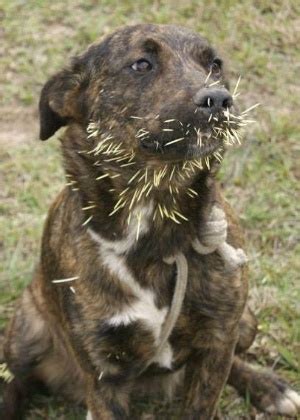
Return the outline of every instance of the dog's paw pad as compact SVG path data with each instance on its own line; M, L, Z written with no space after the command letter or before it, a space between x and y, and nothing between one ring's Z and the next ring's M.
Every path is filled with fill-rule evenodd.
M300 395L292 389L287 388L274 403L266 407L265 411L271 414L279 414L289 416L295 416L300 413Z

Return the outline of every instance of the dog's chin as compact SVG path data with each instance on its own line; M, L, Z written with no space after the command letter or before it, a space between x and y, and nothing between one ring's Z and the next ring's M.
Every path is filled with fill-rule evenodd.
M222 148L223 142L221 138L210 137L208 136L203 136L203 142L199 143L196 138L187 138L180 142L171 144L167 147L165 147L165 143L159 143L161 142L143 144L141 148L141 154L147 162L155 161L156 163L161 162L182 162L190 160L205 158L209 157Z

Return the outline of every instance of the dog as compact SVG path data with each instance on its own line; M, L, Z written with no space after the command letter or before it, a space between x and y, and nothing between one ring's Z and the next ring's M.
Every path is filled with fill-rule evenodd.
M276 376L254 370L239 357L253 342L257 327L256 319L246 304L248 289L243 236L234 212L223 198L216 176L227 145L237 136L240 120L233 103L222 60L206 39L180 26L141 24L122 28L91 46L45 84L40 97L40 139L46 140L62 127L66 126L61 142L67 185L52 204L44 228L40 261L30 285L25 289L6 333L5 357L14 378L7 386L4 399L6 419L18 419L22 400L34 382L42 383L50 389L87 406L87 419L129 419L130 394L136 389L151 388L156 381L160 389L179 386L183 402L181 419L214 419L222 389L227 381L261 410L275 414L296 415L300 406L300 396Z

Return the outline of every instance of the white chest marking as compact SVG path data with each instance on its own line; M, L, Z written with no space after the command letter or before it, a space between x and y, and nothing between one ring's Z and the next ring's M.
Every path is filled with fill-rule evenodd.
M129 286L137 300L127 307L109 319L109 323L114 326L123 325L127 325L135 321L140 320L144 322L151 331L152 331L156 341L158 340L160 333L161 327L165 319L167 312L167 308L158 309L155 303L155 297L153 291L141 287L127 268L124 257L117 255L110 251L107 250L100 253L103 259L103 263L109 270L113 274L122 282Z
M171 346L169 342L167 342L163 349L153 360L153 362L156 362L159 366L164 367L170 369L172 368L173 354L173 352Z
M99 234L95 233L92 229L87 229L92 238L104 249L110 250L119 255L128 253L137 243L137 229L139 229L139 238L141 237L149 231L149 224L152 217L153 211L154 206L152 200L148 207L136 206L132 211L132 215L130 219L130 223L128 224L126 237L124 239L113 241L102 238Z
M161 309L157 308L155 301L155 295L150 289L142 288L136 280L128 268L126 262L124 255L136 244L136 222L133 216L128 227L127 236L123 239L119 241L109 241L103 238L98 234L89 229L88 231L92 238L99 246L99 251L103 265L107 267L110 273L114 275L121 283L125 283L131 290L136 297L136 301L124 308L109 319L108 323L114 326L123 325L127 325L138 320L142 321L153 334L156 345L158 342L162 325L165 319L168 310L166 307ZM153 203L148 208L136 208L132 213L137 212L142 214L140 226L140 235L145 234L149 228L149 220L153 212ZM163 358L166 359L166 356L163 352Z

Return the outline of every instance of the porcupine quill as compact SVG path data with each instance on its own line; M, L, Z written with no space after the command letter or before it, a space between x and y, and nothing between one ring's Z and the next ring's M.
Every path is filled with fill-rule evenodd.
M136 166L134 150L122 149L122 143L114 144L112 135L107 133L101 133L99 123L91 121L87 128L88 138L99 139L98 143L91 151L81 151L96 156L101 155L103 159L93 164L102 167L104 173L96 178L97 182L107 178L115 178L121 175L112 171L105 167L105 163L114 162L120 164L120 168L129 167L136 170L128 181L126 186L119 194L115 204L108 216L112 216L126 207L128 214L127 221L128 225L131 221L133 208L144 198L148 198L154 191L159 189L163 181L171 182L175 178L186 182L198 169L203 170L204 164L210 171L210 156L186 160L182 163L172 163L164 164L162 168L156 169L143 168ZM223 146L231 146L242 143L237 128L241 128L254 121L246 118L249 112L260 104L255 104L237 116L233 114L227 109L223 111L225 119L225 126L213 126L214 137L222 139L223 145L212 154L218 162L222 161L222 154ZM179 189L170 184L168 189L171 197L172 205L168 208L160 203L156 204L153 215L153 221L158 217L162 219L167 218L178 224L188 220L178 209L176 198L179 194ZM134 136L141 141L148 137L149 131L141 127ZM140 232L142 213L138 211L135 215L137 222L136 240L138 240ZM196 133L198 147L202 148L202 136L200 128L193 127ZM164 144L163 147L168 147L174 144L185 140L185 137L179 137ZM186 193L191 199L197 197L198 193L188 187ZM234 98L239 95L238 88L240 81L240 76L232 93ZM179 123L183 128L183 123L175 119L164 120L164 124ZM132 115L130 118L143 121L142 117ZM82 225L85 226L93 218L92 214ZM93 204L82 209L86 211L93 208ZM174 131L171 127L166 127L163 131ZM212 86L221 82L215 81L207 86ZM212 73L209 73L205 82L206 85ZM74 186L75 181L70 180L69 185ZM190 129L190 123L185 127ZM211 113L209 120L213 119ZM158 114L155 119L159 118Z

